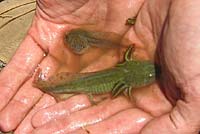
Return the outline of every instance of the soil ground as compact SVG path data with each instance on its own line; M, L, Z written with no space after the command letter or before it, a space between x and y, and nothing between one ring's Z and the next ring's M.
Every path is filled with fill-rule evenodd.
M8 62L14 53L16 49L25 36L27 31L31 24L34 13L35 5L35 0L0 0L0 59L5 62Z

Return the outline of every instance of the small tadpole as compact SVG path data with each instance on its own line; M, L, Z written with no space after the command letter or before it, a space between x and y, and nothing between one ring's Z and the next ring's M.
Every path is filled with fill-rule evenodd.
M136 17L132 17L127 19L125 24L128 25L134 25L136 21Z
M78 54L80 55L85 53L89 48L93 47L107 49L113 48L117 48L120 46L120 42L121 42L123 36L119 34L112 32L107 32L95 30L83 29L79 28L77 29L72 29L71 31L67 32L64 38L64 41L67 46L76 54Z

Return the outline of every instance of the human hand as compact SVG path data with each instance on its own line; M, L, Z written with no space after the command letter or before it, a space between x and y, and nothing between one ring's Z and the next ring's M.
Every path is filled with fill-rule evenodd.
M198 109L199 103L199 91L196 89L198 85L197 81L198 77L192 78L197 75L198 62L194 60L198 53L198 49L190 48L195 46L189 45L192 41L193 45L199 39L190 33L198 33L197 25L199 20L195 11L198 1L186 1L177 0L172 2L168 0L163 1L153 0L144 2L142 8L139 13L135 27L127 32L126 36L130 38L140 49L136 49L135 55L142 57L153 59L155 49L159 47L161 57L159 61L166 61L160 63L162 68L163 73L161 78L164 92L172 104L176 104L172 110L170 105L156 85L153 85L148 88L139 89L133 92L135 100L134 104L132 104L122 97L120 97L114 100L107 100L99 105L88 108L79 112L73 113L68 117L63 118L63 114L57 121L49 121L46 117L48 123L45 122L37 123L41 116L45 117L45 113L50 113L49 109L53 109L54 113L56 111L55 107L59 105L64 106L60 103L36 114L33 119L33 124L36 128L33 133L38 133L43 132L47 133L53 130L60 131L64 128L70 128L65 131L71 131L85 125L84 128L92 133L112 133L116 132L123 133L139 133L140 130L142 134L160 133L198 133L199 127ZM113 4L109 2L113 6L108 7L113 10L105 12L112 15L107 18L117 18L117 22L110 25L105 25L111 30L115 30L120 33L126 32L127 27L123 26L125 19L131 16L134 16L142 5L143 1L138 1L125 11L121 7L128 7L130 1L118 2L112 0ZM35 52L30 52L33 48L27 52L23 47L23 42L16 55L8 66L2 73L0 77L6 79L6 83L15 89L13 92L18 89L17 86L19 82L24 83L25 79L28 75L17 77L18 81L8 83L10 74L18 63L22 61L26 63L24 67L28 67L27 60L28 58L24 56L19 56L19 54L27 54L31 53L31 63L36 63L28 69L30 73L41 60L35 61L38 58L39 54L32 56ZM52 28L53 31L46 33L44 31L49 29L38 30L40 34L36 36L36 32L32 30L38 29L33 26L32 29L31 37L41 37L48 40L35 39L35 41L42 45L43 50L49 50L48 52L55 57L60 57L56 54L55 49L59 54L59 49L57 50L53 47L55 42L60 39L58 34L54 34L62 31L67 31L68 25L61 27L55 27L58 25L48 23L48 28ZM41 68L52 74L58 68L55 63L52 63L52 59L46 56L41 64ZM1 113L1 117L3 120L3 115L7 114L6 119L13 116L13 112L8 110L16 100L21 100L19 95L10 102ZM117 62L117 58L113 58L113 56L109 54L105 54L102 59L100 58L99 62L90 66L90 70L94 66L98 68L102 68L102 61L108 58L114 63ZM24 88L22 86L17 94L26 89L30 89L29 95L36 91L40 94L39 90L35 89L31 92L32 86ZM178 16L183 14L186 15L191 15L192 24L189 23L189 16L182 18ZM16 108L18 115L24 115L29 110L19 111ZM81 17L80 21L71 21L72 23L76 22L81 23L87 23L87 21L81 22L85 19ZM83 104L87 107L90 105L86 99L83 99ZM171 83L170 79L172 75L177 83ZM30 110L30 105L35 103L28 103L25 108ZM74 133L78 133L86 132L85 130L78 130ZM188 47L193 54L188 56ZM9 94L6 91L2 89L4 96ZM66 49L67 57L72 56ZM10 118L9 123L16 120L16 118L12 119ZM75 97L75 102L82 98L80 95L77 100ZM9 124L4 122L6 124L0 123L7 127ZM60 18L54 20L59 21L64 19ZM181 49L177 48L181 42ZM77 71L69 68L68 71ZM48 42L43 47L44 41ZM68 60L76 58L74 57L70 57ZM184 93L184 96L180 96L180 93ZM116 13L120 11L121 16ZM187 11L182 7L187 7ZM0 100L10 100L6 98ZM177 51L171 51L176 48ZM76 63L70 64L76 66ZM28 83L31 85L31 79ZM48 127L52 129L43 129ZM65 103L70 102L68 99ZM198 44L194 47L198 48ZM62 109L70 109L66 107ZM180 88L175 88L176 85ZM56 36L49 36L52 34ZM50 72L48 68L50 65ZM17 108L20 109L22 105ZM65 17L69 19L71 17ZM35 46L33 43L31 46ZM193 70L190 69L192 66ZM62 55L60 59L62 60ZM42 55L41 53L40 60Z
M49 121L49 119L41 121L39 118L45 119L45 113L52 113L50 112L56 110L56 105L43 111L38 112L33 119L33 123L37 128L34 133L58 131L64 130L65 132L73 130L78 124L87 125L83 127L91 133L126 133L159 134L185 133L190 134L197 134L199 130L199 124L200 124L198 115L199 111L199 106L198 75L199 64L196 58L199 54L199 48L197 36L199 32L198 28L199 16L200 16L198 12L196 12L199 1L193 1L180 0L172 1L166 0L164 1L153 0L151 1L146 1L140 11L134 29L130 29L128 33L129 37L133 38L135 34L142 43L135 43L138 44L142 44L146 49L147 53L151 59L155 53L155 48L157 55L157 61L161 66L162 73L160 77L161 85L163 92L171 103L173 105L173 109L155 84L150 87L138 90L133 92L133 94L135 101L133 106L123 98L118 98L109 102L105 102L96 106L91 107L72 114L68 117L62 118L55 121ZM82 128L73 133L87 133ZM191 24L190 20L194 20ZM47 130L46 128L52 128Z
M114 4L117 1L111 1L107 2L103 1L71 1L65 0L57 2L58 1L37 1L37 5L36 14L34 18L33 23L26 37L7 66L1 71L0 78L0 87L1 91L0 98L1 101L0 106L0 129L3 131L9 131L15 129L23 119L29 121L32 116L26 114L34 112L28 112L33 108L35 112L41 107L45 107L56 102L51 97L43 96L43 94L40 90L33 87L32 84L33 76L35 69L39 66L44 74L48 76L60 71L77 72L81 70L80 65L84 65L86 67L90 62L99 58L99 63L94 63L93 68L86 68L91 71L99 69L103 69L101 60L112 60L113 62L109 62L103 63L105 68L107 68L118 62L119 55L114 51L107 52L103 55L95 51L85 56L78 56L69 51L63 42L64 34L71 29L80 26L94 24L102 26L109 31L123 34L130 28L124 25L126 19L135 14L142 3L141 1L133 2L134 8L130 7L130 14L127 14L120 11L125 9L119 9L120 3ZM121 4L127 7L128 3L126 2ZM46 101L51 101L48 103L42 103L41 100ZM34 108L35 105L39 100L39 104ZM27 115L28 120L23 118ZM117 13L121 12L120 17ZM32 129L30 124L28 128ZM101 66L99 67L94 67L95 66ZM11 75L15 74L15 76Z

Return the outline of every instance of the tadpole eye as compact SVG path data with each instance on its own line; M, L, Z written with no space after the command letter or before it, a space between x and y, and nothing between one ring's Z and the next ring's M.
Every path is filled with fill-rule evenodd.
M150 78L154 76L153 75L151 72L149 75Z

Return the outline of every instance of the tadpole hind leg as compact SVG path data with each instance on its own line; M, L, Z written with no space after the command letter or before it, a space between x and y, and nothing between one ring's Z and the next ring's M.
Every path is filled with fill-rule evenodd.
M116 85L114 87L111 92L112 98L114 98L120 94L123 90L125 85L123 83L120 82L116 83Z
M129 47L126 51L124 56L125 60L125 61L129 61L133 59L132 58L133 46L129 46Z
M113 94L112 95L113 98L117 97L117 96L125 90L126 90L127 86L125 85L124 84L121 88L117 89L115 93Z
M132 87L131 86L129 87L125 90L123 91L125 92L123 92L126 97L130 99L130 101L133 101L132 91Z

